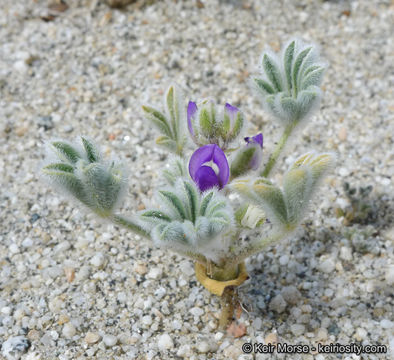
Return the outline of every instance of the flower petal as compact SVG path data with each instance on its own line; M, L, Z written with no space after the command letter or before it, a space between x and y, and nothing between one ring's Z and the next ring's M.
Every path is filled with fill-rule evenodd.
M225 108L226 113L227 113L231 120L233 120L239 111L239 109L238 108L233 106L228 103L226 103Z
M254 144L252 143L258 144L262 149L263 147L263 137L262 133L260 133L255 136L251 137L245 137L244 139L247 143L248 144Z
M215 186L220 186L218 177L212 168L208 166L201 166L197 171L195 175L196 179L197 180L195 180L200 190L203 191L207 190Z
M211 168L216 177L217 185L221 188L226 185L229 179L230 171L227 159L223 151L218 145L214 144L208 144L196 150L193 154L190 160L189 165L189 171L190 175L195 182L199 184L199 178L197 178L197 173L201 167L208 167L202 164L212 161L217 165L218 169L218 175L216 175L215 171Z
M215 144L214 152L213 154L213 158L214 164L215 162L218 167L219 171L219 182L220 188L223 188L227 183L229 179L230 171L227 159L224 153L221 148L217 145Z
M195 175L198 170L203 164L212 160L213 158L213 153L216 145L214 144L208 144L197 149L193 154L190 160L189 165L189 171L190 175L195 182L196 180Z
M194 136L194 131L192 123L192 119L193 119L197 111L197 106L195 102L189 101L187 110L187 114L188 128L191 135Z

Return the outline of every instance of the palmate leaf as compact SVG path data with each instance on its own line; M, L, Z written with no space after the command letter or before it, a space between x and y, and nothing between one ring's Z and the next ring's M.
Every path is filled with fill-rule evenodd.
M320 154L308 153L297 159L285 175L283 179L283 190L273 184L268 180L264 178L259 178L255 180L247 179L237 179L230 184L230 188L263 209L269 219L275 224L285 229L290 230L294 229L300 222L307 208L313 194L316 190L319 183L324 176L334 164L334 156L331 154ZM237 214L238 217L242 215Z
M286 126L294 123L298 123L307 118L319 104L321 96L320 86L324 72L325 66L319 61L317 52L315 47L311 45L305 45L298 40L292 40L281 53L281 57L270 54L263 54L262 76L253 78L258 94L262 95L264 105L266 109Z
M233 215L232 210L226 199L218 194L216 190L212 190L201 194L196 185L192 182L184 178L179 178L173 186L167 189L158 191L157 195L160 206L158 209L149 210L141 212L139 217L145 229L150 232L155 243L160 246L170 247L176 248L181 246L183 250L198 252L199 248L208 244L212 241L222 232L231 230L233 222Z
M173 85L171 85L166 92L164 103L165 112L162 112L152 107L144 105L142 108L144 112L145 117L158 129L161 134L156 140L157 144L164 147L171 152L180 154L186 142L186 138L182 124L185 119L183 119L183 113L182 109L183 103L183 98L180 89Z
M262 208L267 215L271 222L275 223L282 227L287 226L287 209L283 194L281 189L277 187L267 180L262 178L256 180L246 179L240 179L232 182L230 186L233 190Z
M109 216L118 200L118 198L123 186L123 180L121 174L117 172L117 170L112 167L108 168L102 164L97 163L93 163L86 166L82 163L78 172L80 175L85 191L91 199L92 208L95 212L100 213L104 216Z
M307 153L297 159L284 176L283 183L287 209L288 209L289 223L295 225L300 222L308 206L309 202L319 183L328 171L333 167L335 160L333 154L326 153L322 154Z
M42 170L45 175L55 184L61 189L65 190L68 194L80 201L97 214L103 217L107 217L111 215L122 196L125 185L123 170L119 165L103 163L99 149L89 140L85 137L81 137L82 147L80 151L78 146L62 141L51 142L51 147L57 156L59 162L52 163L45 166Z

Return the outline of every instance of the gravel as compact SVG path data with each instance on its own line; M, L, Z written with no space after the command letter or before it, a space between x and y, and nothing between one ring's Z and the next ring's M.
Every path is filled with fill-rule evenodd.
M244 342L262 342L267 338L290 344L342 343L383 344L389 347L390 355L369 355L371 359L388 359L394 352L392 285L394 281L394 151L393 140L394 126L392 30L394 8L391 1L330 1L288 0L196 1L138 1L123 10L112 9L100 0L65 0L69 7L56 12L48 8L48 1L2 0L0 12L0 214L0 354L7 359L172 359L177 356L189 359L238 359ZM299 155L311 149L336 152L338 161L310 208L310 212L296 235L249 259L247 265L251 279L238 290L245 310L238 321L246 327L246 335L236 339L217 331L219 301L196 282L193 263L183 257L159 250L136 236L87 214L80 205L67 201L40 179L39 170L44 154L44 143L53 138L75 139L79 134L87 134L101 144L106 155L120 157L129 169L128 197L123 206L123 213L132 213L144 208L158 182L158 172L167 162L167 155L153 144L156 134L141 116L141 104L159 105L167 85L173 80L182 86L191 100L213 97L221 104L227 102L241 107L251 122L250 133L264 131L264 152L267 157L279 135L277 124L273 123L249 88L248 79L255 72L261 51L268 47L276 50L293 35L319 43L323 57L329 65L323 82L324 96L321 110L300 134L278 168L279 175ZM354 207L341 185L346 181L356 188L373 185L370 197L361 199L374 213L353 219L342 215ZM346 360L360 358L349 354Z

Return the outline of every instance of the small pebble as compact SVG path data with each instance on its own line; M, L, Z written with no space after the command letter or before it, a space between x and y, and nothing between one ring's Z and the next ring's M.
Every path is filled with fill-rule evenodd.
M71 338L76 334L76 330L73 324L69 322L63 326L62 334L67 338Z
M319 268L322 272L327 273L332 273L335 269L335 265L336 267L334 260L330 258L326 258L320 263Z
M146 278L157 280L161 278L163 273L162 269L158 267L155 267L151 269L150 270L146 276L148 277Z
M287 305L281 294L277 294L271 301L269 307L272 310L278 312L276 313L281 313L285 310Z
M297 304L300 300L302 296L298 289L294 286L287 286L282 289L281 294L284 300L289 304L293 305Z
M91 332L88 332L85 337L84 339L87 344L92 344L97 343L100 339L101 338L99 334Z
M165 333L166 334L161 335L158 340L158 348L161 350L168 350L173 348L174 346L173 340L172 339L169 335Z
M194 307L189 310L192 315L198 317L202 316L204 314L204 310L198 307Z
M108 347L112 347L116 344L118 340L116 336L108 334L105 334L103 337L103 341L107 348Z
M291 332L296 336L300 336L300 335L304 334L305 330L305 326L301 324L292 324L290 327Z
M210 351L210 345L205 341L200 341L202 342L198 342L197 347L198 352L202 353L206 353Z
M91 258L90 263L90 264L98 268L100 268L104 265L105 259L104 253L98 252Z

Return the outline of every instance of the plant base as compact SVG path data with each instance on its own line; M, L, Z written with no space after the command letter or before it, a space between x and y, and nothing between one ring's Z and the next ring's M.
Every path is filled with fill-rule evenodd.
M234 312L239 302L236 290L236 287L240 285L249 278L249 277L246 271L246 267L244 263L237 265L236 269L214 269L209 276L207 267L200 263L196 263L195 268L197 280L211 293L221 297L221 313L219 321L219 328L223 330L227 328L234 319ZM228 277L233 278L228 280L220 280ZM216 276L222 278L220 279L210 278Z

